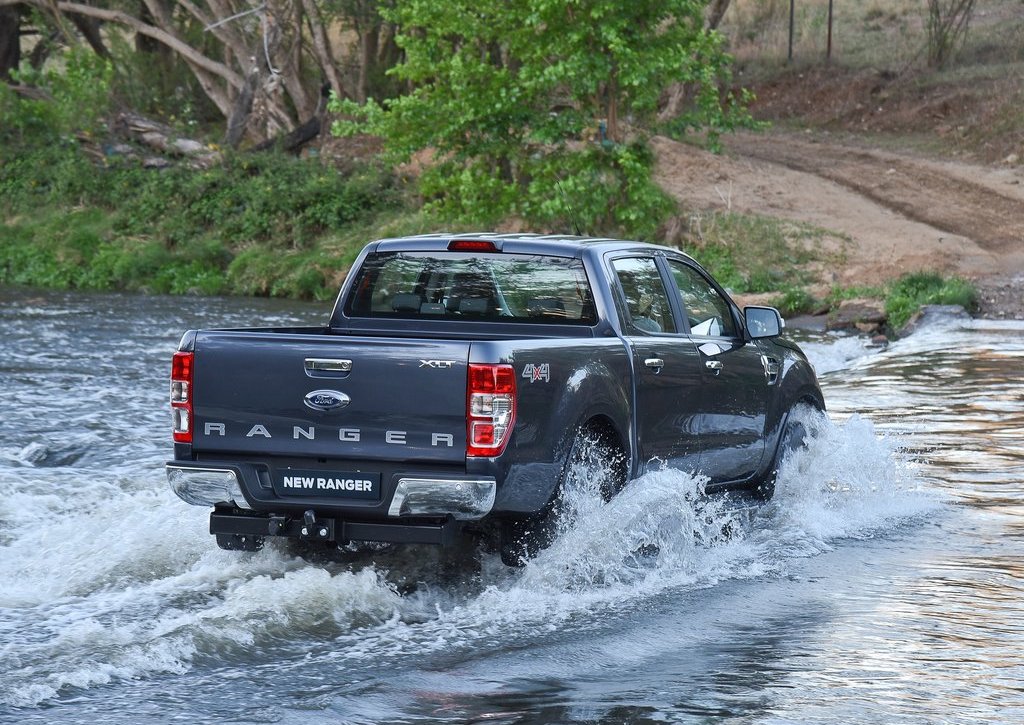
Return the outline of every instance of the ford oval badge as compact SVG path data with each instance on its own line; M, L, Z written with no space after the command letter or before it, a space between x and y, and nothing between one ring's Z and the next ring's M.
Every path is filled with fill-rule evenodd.
M320 411L330 411L342 408L350 403L350 397L344 393L333 390L322 389L312 391L305 395L304 400L304 404L309 408Z

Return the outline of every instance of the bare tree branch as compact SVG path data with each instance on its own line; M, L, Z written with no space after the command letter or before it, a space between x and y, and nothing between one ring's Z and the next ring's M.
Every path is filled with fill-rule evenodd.
M226 66L206 56L165 30L145 23L138 19L121 11L104 9L78 3L62 1L48 3L44 0L0 0L0 7L9 5L26 4L34 5L44 10L48 7L55 7L62 12L82 15L127 26L141 34L154 39L166 45L183 57L187 62L221 78L236 88L241 88L244 82L241 76Z

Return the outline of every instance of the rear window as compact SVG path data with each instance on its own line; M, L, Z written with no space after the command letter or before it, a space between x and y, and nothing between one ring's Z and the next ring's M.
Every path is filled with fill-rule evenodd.
M596 324L592 293L580 260L549 256L499 253L479 255L437 252L376 253L365 260L345 308L348 317L405 318L591 325Z

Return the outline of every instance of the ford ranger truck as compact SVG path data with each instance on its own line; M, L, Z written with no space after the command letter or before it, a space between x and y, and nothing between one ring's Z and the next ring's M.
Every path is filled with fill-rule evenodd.
M793 412L799 405L825 410L812 367L797 345L781 336L784 322L772 307L747 307L742 311L699 264L674 248L607 239L521 234L438 234L374 241L362 251L343 285L329 320L323 327L188 330L173 357L171 380L174 458L166 466L174 493L189 503L212 508L209 530L223 549L257 550L267 537L287 537L334 547L352 541L449 544L465 534L485 534L509 564L519 563L542 543L559 495L582 471L597 478L606 497L650 468L666 466L707 475L709 491L739 488L770 492L781 454L802 442L803 430Z

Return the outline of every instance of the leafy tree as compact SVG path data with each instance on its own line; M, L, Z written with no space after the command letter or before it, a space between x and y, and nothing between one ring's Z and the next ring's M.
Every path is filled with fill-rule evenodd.
M335 101L334 108L349 118L334 125L336 134L367 132L383 136L394 160L407 159L420 150L430 149L434 160L421 175L421 187L430 208L449 218L485 224L511 215L551 228L570 226L569 205L588 233L617 229L650 236L672 204L650 179L653 159L645 143L645 130L653 122L664 90L672 83L685 83L696 89L686 125L706 129L712 141L744 112L730 95L723 98L719 88L729 80L728 58L716 31L705 28L705 0L521 0L515 3L504 0L403 0L380 12L400 30L396 39L406 56L391 72L412 89L404 95L380 102Z
M151 108L137 109L166 111L168 106L195 108L200 104L227 122L225 142L234 147L247 140L257 144L279 136L323 114L319 89L325 81L339 96L360 100L372 93L391 94L390 86L378 82L400 54L394 40L395 28L377 13L379 0L267 0L259 3L248 0L79 0L0 0L0 81L9 80L30 47L29 65L40 70L53 50L86 42L103 60L112 59L136 108L148 94Z

